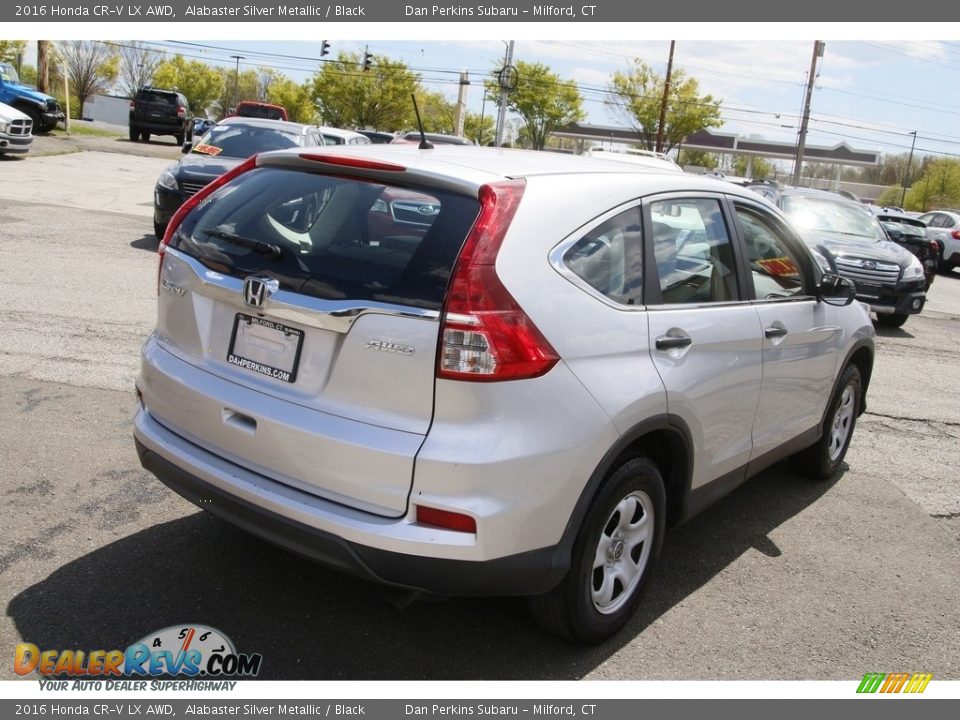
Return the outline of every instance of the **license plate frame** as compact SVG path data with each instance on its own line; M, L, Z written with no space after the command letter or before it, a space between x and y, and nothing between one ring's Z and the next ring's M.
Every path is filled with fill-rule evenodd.
M296 381L303 347L305 333L301 329L256 316L243 313L236 313L226 356L227 362L236 367L247 370L255 374L292 384Z

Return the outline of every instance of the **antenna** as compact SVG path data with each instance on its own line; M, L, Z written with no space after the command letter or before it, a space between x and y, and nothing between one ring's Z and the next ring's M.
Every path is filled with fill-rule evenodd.
M415 94L411 93L411 96L416 116L419 133L420 133L421 141L418 148L422 150L429 149L433 149L434 145L427 140L425 134L416 99Z

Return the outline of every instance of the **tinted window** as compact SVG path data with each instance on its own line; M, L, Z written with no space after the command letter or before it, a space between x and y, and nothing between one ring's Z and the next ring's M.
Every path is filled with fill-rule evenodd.
M730 301L739 298L730 239L718 201L713 199L686 199L655 202L651 204L651 238L653 243L662 298L663 303L696 303Z
M737 206L736 211L746 248L756 299L774 299L806 294L803 282L802 265L790 245L789 241L784 238L785 231L772 219L752 209Z
M261 272L279 280L283 289L327 299L369 300L440 309L453 263L479 211L477 199L438 191L422 192L375 183L274 168L261 168L245 174L218 191L188 216L170 243L216 271L238 277Z
M204 138L202 143L195 146L192 152L209 155L218 155L235 158L246 158L257 153L305 145L303 136L298 133L287 132L276 128L234 124L215 125Z
M585 235L566 251L563 258L565 266L594 289L614 301L623 304L637 304L641 303L642 277L642 247L638 208L632 208L606 221Z

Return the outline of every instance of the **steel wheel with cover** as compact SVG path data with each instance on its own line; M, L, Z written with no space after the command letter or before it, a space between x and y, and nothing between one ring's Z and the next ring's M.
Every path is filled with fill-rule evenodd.
M565 578L548 594L529 598L529 606L538 623L547 630L566 638L584 643L598 643L619 631L629 620L637 606L644 587L662 546L665 523L665 491L662 478L657 466L644 457L631 457L614 468L606 477L583 522L574 547L570 570Z
M861 376L858 368L854 365L849 365L844 371L828 406L828 410L823 425L821 438L813 445L797 454L795 459L800 470L813 479L828 479L840 468L850 443L860 408L861 398Z

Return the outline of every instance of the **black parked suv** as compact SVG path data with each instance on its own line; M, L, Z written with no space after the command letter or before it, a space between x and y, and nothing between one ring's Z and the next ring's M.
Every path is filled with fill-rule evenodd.
M179 145L192 138L193 119L185 96L175 90L146 87L138 91L135 97L130 103L129 126L129 140L147 142L151 135L173 135Z
M878 324L889 327L901 327L910 315L918 313L924 308L927 283L923 264L916 256L891 240L873 213L861 203L849 200L835 193L819 190L780 186L773 183L757 183L749 186L780 208L813 252L822 269L853 280L857 288L857 299L867 304L877 316Z

